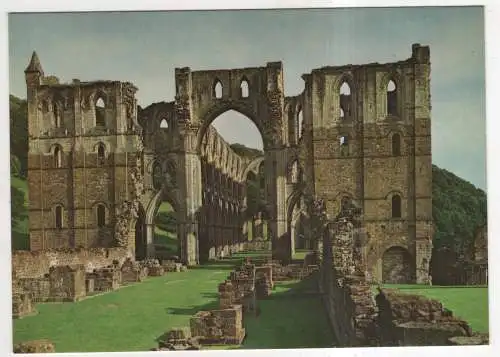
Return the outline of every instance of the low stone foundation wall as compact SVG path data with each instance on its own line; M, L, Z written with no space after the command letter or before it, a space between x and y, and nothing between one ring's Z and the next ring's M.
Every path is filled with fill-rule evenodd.
M335 279L333 273L330 278L327 278L322 287L325 294L323 299L326 311L336 338L339 345L345 347L378 346L378 341L376 319L377 312L370 286L365 280L359 277L350 277Z
M257 241L253 241L245 242L243 243L242 250L247 251L271 251L271 241L263 241L255 240Z
M12 315L14 319L22 318L36 313L29 294L16 294L12 296Z
M29 293L31 297L32 302L35 303L45 302L49 300L50 294L50 281L47 273L47 277L41 278L26 278L18 279L13 281L13 294L18 293Z
M317 265L292 264L286 265L282 265L276 262L273 262L270 264L272 268L273 281L301 280L309 276L320 269Z
M82 265L77 265L75 266L63 266L51 267L49 272L50 288L50 292L49 301L57 302L66 301L76 302L80 300L86 296L85 279L85 267Z
M451 311L443 308L442 304L438 301L426 298L422 296L401 293L394 290L380 289L376 298L378 310L378 321L380 336L380 341L383 346L440 346L449 345L450 338L457 337L472 337L472 332L467 322L454 317Z
M50 268L56 266L70 266L83 265L86 272L91 272L95 269L99 269L113 264L113 261L117 261L121 266L127 258L134 259L130 251L126 248L120 248L115 248L57 249L38 251L14 251L12 255L12 270L14 279L29 278L42 278L48 273Z
M211 344L233 344L240 345L245 336L245 330L242 322L243 316L242 305L234 305L226 309L207 311L200 311L191 318L190 323L191 335L195 338L202 344L210 345Z
M128 258L124 263L121 268L121 284L133 283L138 282L142 282L148 276L148 272L147 268L142 266L138 263Z
M161 262L161 266L163 267L165 272L177 272L186 271L187 269L187 267L181 263L177 262L173 260L164 260Z
M78 301L86 296L85 271L83 265L77 265L75 266L61 266L51 267L48 274L40 278L29 278L13 279L13 294L29 294L33 303L47 302Z
M116 267L111 266L104 268L95 270L95 271L86 275L86 279L90 282L86 283L94 286L93 287L93 292L106 292L113 291L119 288L122 280L121 274L121 270ZM89 285L86 287L90 287Z
M47 340L34 340L30 341L22 342L18 344L14 345L13 352L16 353L52 353L56 352L55 347L53 343Z

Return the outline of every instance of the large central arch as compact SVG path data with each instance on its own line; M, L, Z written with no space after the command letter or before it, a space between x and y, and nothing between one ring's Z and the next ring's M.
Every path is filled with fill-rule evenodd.
M291 258L287 220L286 199L290 194L286 180L288 147L288 122L285 118L285 99L283 91L283 70L281 62L272 62L263 67L206 71L193 71L189 68L176 68L175 73L176 94L174 103L156 103L141 111L141 124L145 130L145 151L144 158L146 165L156 160L163 160L167 157L174 158L177 168L178 188L179 236L181 242L181 259L188 265L199 264L201 255L208 256L214 243L205 238L211 234L207 226L207 207L217 204L220 209L235 216L230 225L235 225L240 209L241 187L245 178L244 172L248 167L248 162L228 158L227 151L216 150L205 156L206 147L214 144L203 139L210 130L212 122L223 113L233 110L245 116L253 122L261 134L264 152L265 187L267 207L265 211L268 216L268 236L271 240L274 259L287 260ZM214 192L203 188L203 179L206 174L206 160L216 161L226 188L233 194L235 198L222 203ZM149 188L148 199L153 200L158 190L152 186L152 172L147 172L145 180Z
M265 188L268 205L266 210L269 215L268 235L272 241L274 257L278 259L291 259L289 244L285 244L287 239L287 219L284 199L287 195L286 188L286 150L285 141L286 123L284 113L283 71L281 62L274 62L261 67L227 70L201 71L192 71L188 68L176 69L176 112L177 120L185 130L184 140L191 143L185 158L187 164L185 168L190 177L186 176L188 184L186 195L187 199L188 213L192 216L201 209L203 201L201 158L203 139L212 122L225 111L234 110L248 117L256 126L261 134L264 148L266 179ZM188 245L197 246L197 239L194 233L188 237ZM200 229L194 219L188 219L194 228ZM242 176L241 169L236 176ZM243 83L247 89L243 92ZM192 257L191 261L199 258Z

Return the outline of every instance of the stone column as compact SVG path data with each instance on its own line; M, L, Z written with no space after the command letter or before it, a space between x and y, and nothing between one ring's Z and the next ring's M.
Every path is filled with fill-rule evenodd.
M146 250L146 254L147 258L154 258L155 256L154 235L154 224L145 224L146 228L145 233Z
M179 237L182 241L181 248L181 258L184 263L188 265L195 265L199 264L199 252L198 241L199 237L198 226L198 222L201 205L202 192L201 187L201 169L199 156L192 152L184 154L184 162L185 202L186 208L184 211L184 221L179 224L183 227L182 231L183 235ZM186 140L196 140L191 137Z
M274 207L274 211L271 215L271 220L267 222L270 226L269 233L271 233L272 245L272 255L274 259L285 261L290 261L292 257L291 241L290 233L287 229L286 202L287 195L286 184L286 156L284 150L277 150L272 152L273 160L270 160L272 165L271 176L275 178L273 187L272 197L276 203Z

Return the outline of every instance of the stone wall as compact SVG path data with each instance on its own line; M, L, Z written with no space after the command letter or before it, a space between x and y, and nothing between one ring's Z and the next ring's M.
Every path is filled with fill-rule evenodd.
M36 311L32 302L31 298L29 294L13 294L12 301L12 315L14 319L18 319L35 313Z
M384 346L440 346L449 344L449 339L453 337L472 337L472 332L467 322L454 317L451 311L444 308L439 301L426 298L422 296L399 293L395 290L379 289L379 293L376 298L378 310L378 316L377 321L380 340L380 344Z
M334 221L328 222L326 214L324 201L317 199L314 203L314 211L315 221L318 226L323 225L323 256L320 272L320 288L324 294L323 300L328 317L338 345L349 347L378 346L378 339L376 327L376 307L371 290L371 286L366 279L366 269L361 253L361 248L364 232L361 226L361 210L355 206L344 207Z
M257 241L254 241L244 242L243 246L243 250L248 251L271 251L271 241L255 240Z
M103 268L112 264L115 259L121 264L132 254L125 248L98 248L80 249L76 249L58 249L39 251L15 251L12 255L12 263L13 275L15 279L26 278L41 278L48 273L50 268L56 266L65 266L84 265L86 272L91 272L95 269Z
M245 335L245 330L243 326L243 310L241 305L234 305L226 309L206 311L200 311L191 318L190 323L191 333L193 337L198 339L201 344L233 344L237 345L241 344Z

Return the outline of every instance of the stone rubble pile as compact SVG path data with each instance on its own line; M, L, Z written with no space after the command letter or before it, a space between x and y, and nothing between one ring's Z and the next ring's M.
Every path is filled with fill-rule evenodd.
M53 343L47 340L41 339L42 340L37 340L22 342L14 345L13 352L16 353L55 353L55 347Z

